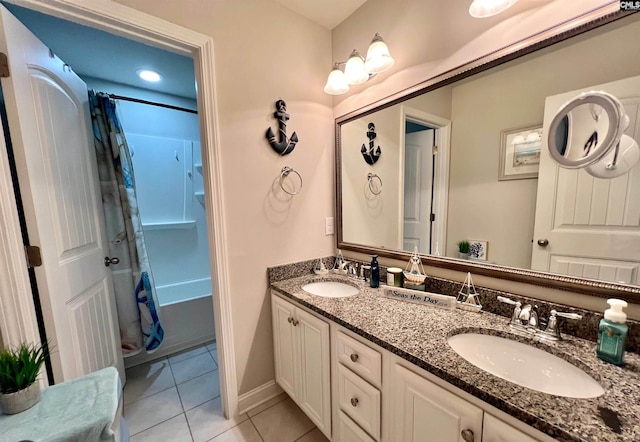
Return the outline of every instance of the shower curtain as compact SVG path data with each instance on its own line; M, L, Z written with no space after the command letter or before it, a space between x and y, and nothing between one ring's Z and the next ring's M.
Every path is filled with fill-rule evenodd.
M154 352L163 341L164 332L159 319L155 287L147 254L137 202L135 186L135 180L130 153L121 124L116 114L116 103L108 94L89 91L89 97L99 177L110 256L119 258L120 262L112 268L113 278L123 353L125 357L139 353L144 348L148 354Z

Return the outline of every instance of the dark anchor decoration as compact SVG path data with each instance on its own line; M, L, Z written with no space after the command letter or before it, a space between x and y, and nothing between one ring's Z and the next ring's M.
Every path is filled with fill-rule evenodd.
M286 111L286 104L284 100L279 100L275 103L276 111L273 116L279 121L279 142L276 141L276 137L271 128L267 129L266 136L272 148L281 155L287 155L293 151L298 140L297 134L294 131L290 139L287 139L286 132L286 121L290 119L289 115Z
M368 123L368 129L367 136L369 139L369 149L367 149L365 144L362 145L361 152L366 162L370 165L375 164L379 158L381 154L381 149L379 145L374 151L374 140L377 135L375 131L375 126L373 122Z

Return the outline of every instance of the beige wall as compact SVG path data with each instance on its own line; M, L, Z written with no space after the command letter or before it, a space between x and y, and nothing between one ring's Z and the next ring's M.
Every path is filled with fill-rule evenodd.
M368 0L364 5L332 31L333 61L345 61L352 49L357 48L364 56L373 35L378 32L384 37L396 62L393 68L362 85L352 87L351 91L334 99L334 115L340 116L405 89L468 62L549 28L587 11L608 4L611 11L619 9L617 2L609 0L551 1L521 1L504 13L485 19L475 19L469 16L466 7L452 7L453 2L438 0ZM327 75L331 67L327 66Z
M399 237L400 191L400 151L399 147L401 126L399 105L377 112L372 116L367 116L343 125L341 129L342 143L342 180L343 196L342 207L344 219L350 221L344 224L343 237L345 241L360 244L367 244L393 249L402 248ZM382 153L377 162L373 165L366 163L361 153L362 143L369 149L369 141L366 136L369 122L374 122L376 131L375 148L380 146ZM376 196L369 190L367 177L370 172L379 176L383 183L382 192Z
M334 252L334 236L324 236L324 218L334 214L333 133L331 98L323 93L327 67L331 65L330 52L331 33L270 0L184 0L180 1L122 0L123 4L210 36L214 39L217 96L223 176L225 213L228 239L229 273L239 393L244 393L274 379L270 299L268 295L266 271L267 266L313 258ZM277 121L272 117L275 101L280 98L286 100L291 118L288 123L288 133L296 131L300 140L293 153L285 157L277 155L266 142L265 133L269 126L277 130ZM279 189L276 180L285 164L299 171L304 180L304 187L299 195L287 200Z
M502 130L538 125L542 125L545 97L566 91L578 89L640 74L640 47L629 48L619 42L631 41L640 34L640 21L605 32L598 32L597 36L546 49L543 56L529 57L527 62L519 60L454 86L452 104L452 149L451 153L447 256L456 256L456 242L462 239L489 240L488 258L499 264L522 268L530 268L537 189L537 179L498 181L498 162ZM592 66L594 61L607 68L597 69Z

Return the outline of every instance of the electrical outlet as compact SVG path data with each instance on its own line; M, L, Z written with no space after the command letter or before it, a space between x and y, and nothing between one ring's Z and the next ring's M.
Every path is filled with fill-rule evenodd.
M332 217L327 217L329 218L325 218L325 234L326 236L333 235L334 233L334 218Z

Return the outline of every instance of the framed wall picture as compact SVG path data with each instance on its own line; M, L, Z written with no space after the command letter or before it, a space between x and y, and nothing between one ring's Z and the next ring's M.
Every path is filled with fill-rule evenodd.
M540 155L542 143L542 125L501 131L501 140L499 164L499 180L505 180L537 178L540 160Z
M470 247L469 258L472 259L483 260L487 260L488 250L488 242L486 241L473 240L469 240Z

